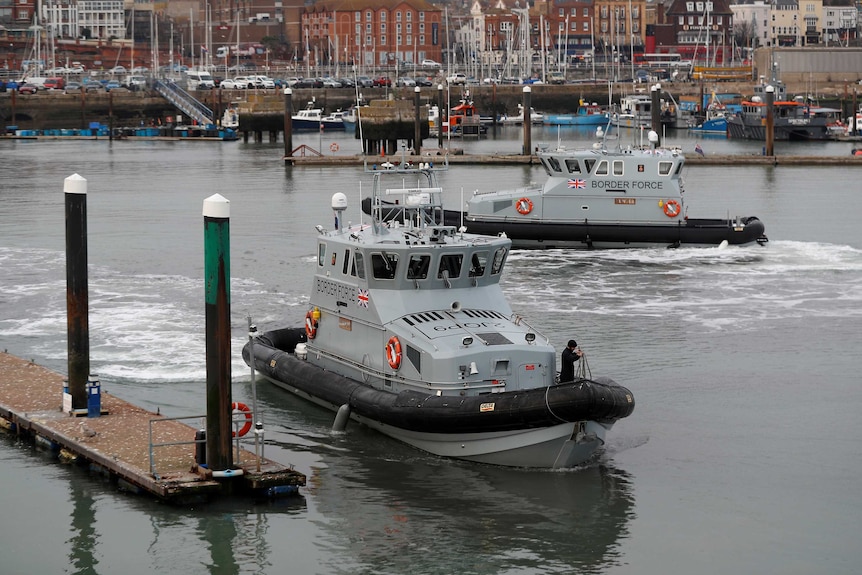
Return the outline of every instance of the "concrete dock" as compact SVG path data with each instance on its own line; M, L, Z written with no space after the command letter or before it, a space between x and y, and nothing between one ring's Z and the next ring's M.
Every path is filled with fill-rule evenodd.
M445 154L434 147L423 151L422 156L394 154L386 156L340 155L323 155L287 156L283 158L286 163L298 166L324 166L357 165L379 166L387 161L397 166L404 160L411 163L428 162L441 163L445 161L452 165L502 165L539 164L538 156L532 155L508 154L465 154L461 153ZM686 157L686 164L691 166L708 165L757 165L788 166L797 165L818 166L862 166L862 158L850 155L842 156L777 156L730 154L701 156L689 153Z
M138 493L146 493L172 503L200 502L226 495L270 496L295 493L305 482L305 475L291 468L264 458L259 461L253 452L243 449L235 454L236 472L234 477L214 478L212 472L196 463L196 429L178 420L150 412L104 392L101 396L101 417L74 416L64 411L62 404L64 376L31 362L0 351L0 427L21 436L30 438L58 454L63 460L88 465L93 471L109 476L122 489Z

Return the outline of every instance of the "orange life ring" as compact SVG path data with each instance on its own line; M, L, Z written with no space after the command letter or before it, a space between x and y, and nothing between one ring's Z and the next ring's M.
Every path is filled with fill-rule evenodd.
M386 355L389 366L394 370L399 369L402 357L402 350L400 342L396 336L392 336L387 343L385 350Z
M313 315L313 311L309 310L306 315L305 320L305 329L308 339L315 339L318 325L315 321Z
M240 402L234 402L231 406L232 411L237 410L245 414L245 422L242 428L237 433L236 431L232 432L232 438L237 436L241 437L246 435L250 431L252 424L253 416L248 406Z
M533 203L528 197L524 197L517 200L516 204L516 208L519 213L523 215L527 215L532 211L533 207Z
M680 214L681 208L680 204L675 200L670 200L665 203L664 208L664 212L667 216L672 218L677 216Z
M332 152L336 152L339 150L339 146L337 142L334 142L330 144L330 149Z

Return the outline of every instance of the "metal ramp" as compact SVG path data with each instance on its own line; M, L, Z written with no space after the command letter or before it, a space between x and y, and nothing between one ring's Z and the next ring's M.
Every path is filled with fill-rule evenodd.
M174 106L200 125L207 125L214 124L214 114L212 110L199 101L186 91L179 87L176 83L168 81L157 80L154 86L157 92L166 99Z

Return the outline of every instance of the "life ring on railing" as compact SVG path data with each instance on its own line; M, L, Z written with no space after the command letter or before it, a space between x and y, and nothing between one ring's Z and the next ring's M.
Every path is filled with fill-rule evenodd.
M516 201L516 208L519 213L523 215L527 215L532 211L533 207L533 203L528 197L524 197Z
M681 208L680 204L675 200L670 200L665 203L664 208L664 212L667 216L672 218L677 216L680 214Z
M314 317L313 310L309 310L305 317L305 329L308 339L314 339L316 336L318 324Z
M336 142L334 142L330 144L330 151L335 152L337 152L339 149L339 144Z
M232 432L232 437L243 437L250 431L253 421L253 416L248 406L240 402L233 402L231 406L232 411L237 410L243 413L245 417L245 422L238 432Z
M398 370L400 366L402 357L402 350L400 341L396 336L392 336L387 343L385 350L387 360L390 367L394 370Z

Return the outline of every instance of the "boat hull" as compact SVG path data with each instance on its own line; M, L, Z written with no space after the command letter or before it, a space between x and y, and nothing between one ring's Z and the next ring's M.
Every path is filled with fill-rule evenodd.
M399 392L384 391L321 368L293 353L296 344L305 340L304 328L288 328L264 333L252 346L247 344L243 351L244 360L252 365L251 348L254 354L253 364L257 371L276 385L321 406L336 411L348 404L351 418L396 439L436 455L505 466L557 468L577 465L587 460L604 441L604 435L616 420L632 413L634 402L631 392L608 379L584 380L535 389L473 396L438 395L430 392L408 390Z
M604 125L608 123L609 119L607 115L601 114L587 115L583 114L572 114L568 115L552 115L546 116L545 125Z
M598 222L585 220L561 222L482 219L468 215L463 218L468 232L486 235L498 235L504 232L511 240L514 248L573 248L634 247L656 245L678 246L683 245L718 245L725 241L732 245L741 245L755 242L766 243L765 226L757 217L748 217L739 221L716 219L687 219L675 224L665 224L606 222ZM460 220L460 213L445 214L447 219Z
M292 129L295 131L315 131L319 130L324 131L345 131L345 126L342 121L334 122L306 119L302 119L292 118Z

